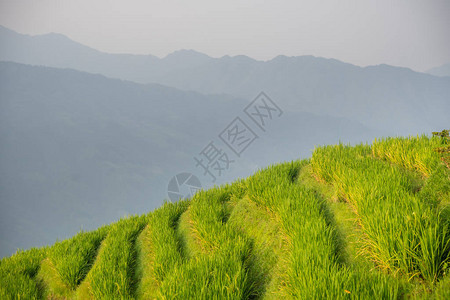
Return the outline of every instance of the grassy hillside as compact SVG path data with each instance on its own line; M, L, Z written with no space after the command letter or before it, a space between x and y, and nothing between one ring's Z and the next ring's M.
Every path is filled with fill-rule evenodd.
M167 196L167 181L181 170L193 168L192 156L206 146L206 138L216 136L248 105L248 100L225 95L205 95L152 84L142 85L71 70L26 65L0 61L0 229L0 258L14 253L16 249L52 244L56 237L68 238L76 234L82 223L84 229L93 230L126 214L139 214L159 207L163 198ZM372 139L380 134L356 122L345 119L300 112L291 112L282 116L282 120L271 123L271 128L258 143L258 147L247 147L245 157L216 179L221 183L229 182L238 177L247 176L254 165L267 165L275 161L290 160L309 154L314 145L336 143L337 137L349 142ZM292 139L293 135L302 136L302 139ZM258 151L263 146L265 151Z
M278 299L282 298L333 299L403 299L407 298L432 299L450 299L449 251L450 247L450 171L434 149L443 145L440 137L416 137L377 140L371 145L346 146L340 145L317 148L310 159L271 166L246 179L197 193L191 200L169 203L146 215L130 217L92 232L82 232L70 239L45 248L22 251L0 261L0 299L73 299L173 299Z

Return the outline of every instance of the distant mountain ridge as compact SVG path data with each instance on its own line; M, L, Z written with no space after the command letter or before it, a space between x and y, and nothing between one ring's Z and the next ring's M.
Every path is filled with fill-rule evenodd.
M427 73L436 76L450 76L450 63L448 63L443 65L435 67L427 71Z
M98 73L106 76L134 81L140 83L145 83L156 82L154 75L185 67L190 67L211 59L206 55L194 51L184 50L175 52L162 59L152 55L114 54L105 53L94 49L76 42L61 34L52 33L34 36L26 35L17 33L7 28L0 26L0 41L2 41L0 48L0 60L36 65L41 65L62 68L70 68L91 73ZM187 55L191 60L182 65Z
M438 130L449 125L447 113L450 109L450 78L433 76L408 69L384 65L360 67L333 59L318 58L313 56L302 56L294 57L278 56L268 61L260 61L244 56L213 58L191 50L183 50L177 51L161 59L151 55L107 54L79 44L60 34L52 34L37 36L22 35L1 27L0 34L0 59L22 63L74 69L142 83L157 83L185 90L197 91L206 94L227 94L251 100L258 93L263 90L278 100L287 110L311 112L318 115L342 117L359 122L369 127L401 135Z

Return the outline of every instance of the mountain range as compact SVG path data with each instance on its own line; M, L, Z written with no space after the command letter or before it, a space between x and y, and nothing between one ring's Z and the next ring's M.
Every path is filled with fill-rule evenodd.
M438 77L406 69L383 65L363 68L336 60L308 56L292 57L280 56L268 61L260 61L244 56L214 58L191 50L181 50L162 58L150 55L107 54L80 44L60 34L24 35L0 26L0 80L0 239L0 256L8 255L17 249L48 244L76 233L80 228L93 229L127 214L141 213L158 207L167 196L167 185L172 177L181 172L189 172L199 177L204 188L251 174L259 168L275 162L307 157L316 145L336 143L340 141L352 143L371 141L376 137L426 133L448 127L450 77ZM234 164L214 183L195 163L194 158L212 141L229 151L218 136L237 116L253 129L258 137L240 157L229 152ZM244 114L244 109L263 90L284 113L272 122L266 131L261 130Z
M450 63L448 63L437 67L435 67L427 71L427 73L432 74L430 75L441 76L450 76Z
M428 74L415 72L409 69L384 65L360 67L333 59L328 59L311 56L285 57L280 55L269 61L260 61L244 56L214 58L191 50L179 50L161 59L151 55L107 54L88 47L71 40L64 35L52 33L38 36L23 35L2 27L0 31L0 39L2 43L0 50L0 60L62 68L70 68L141 83L157 83L185 90L195 91L207 94L227 94L252 100L260 91L264 91L279 101L280 105L291 111L309 112L321 115L342 117L357 121L369 127L387 131L391 134L412 134L434 130L445 127L448 123L447 113L450 108L450 78L432 76Z

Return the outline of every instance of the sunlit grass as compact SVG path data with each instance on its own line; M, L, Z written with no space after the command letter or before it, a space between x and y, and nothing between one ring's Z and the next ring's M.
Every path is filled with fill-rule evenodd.
M0 299L38 299L42 298L43 292L42 288L35 279L35 278L40 266L40 262L46 257L47 248L38 249L34 248L26 251L17 251L12 257L3 258L0 262Z
M138 251L137 276L138 281L137 298L144 299L153 299L159 296L159 287L169 273L175 268L182 264L183 257L181 249L181 245L178 240L176 230L179 219L183 212L184 213L190 203L185 201L177 203L166 203L150 215L147 227L140 235L137 243Z
M166 204L146 215L129 217L91 232L82 232L70 239L58 242L51 247L19 252L0 261L0 299L283 299L392 299L415 298L447 299L449 295L449 250L450 246L449 171L433 148L440 140L423 136L417 137L376 140L373 145L358 145L353 147L342 145L320 147L315 150L311 160L296 161L270 166L245 179L197 193L189 200Z
M144 215L139 217L130 217L119 221L111 226L107 236L103 241L94 264L86 277L85 281L81 284L77 291L77 297L82 298L108 299L115 298L130 298L134 297L135 287L136 283L135 281L136 255L135 242L138 235L148 222L148 216Z
M105 237L108 231L108 227L104 227L92 232L82 232L70 239L58 242L48 250L48 258L41 263L41 268L38 276L45 286L47 291L48 297L71 297L78 286L86 276L92 266L101 242Z
M444 265L448 261L449 241L449 231L438 209L415 190L413 177L408 173L403 171L400 167L382 162L372 157L370 146L364 145L353 147L339 145L319 148L314 151L312 159L312 165L315 173L323 180L334 185L342 196L350 203L359 219L360 225L366 237L366 252L381 267L389 270L394 273L401 272L411 278L422 277L433 284L442 274ZM401 166L417 170L427 176L431 175L436 167L436 161L416 151L414 163L409 164L407 157L402 160ZM393 162L398 162L399 158L395 155L386 155ZM377 156L382 156L379 152L382 147L378 145Z

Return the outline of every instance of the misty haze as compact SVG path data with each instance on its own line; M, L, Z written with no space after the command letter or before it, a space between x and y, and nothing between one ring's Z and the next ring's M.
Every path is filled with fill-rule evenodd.
M48 299L177 298L183 299L210 298L343 298L348 295L358 298L391 299L410 297L445 299L449 292L450 234L448 137L450 104L450 3L443 1L378 2L326 1L322 4L292 1L259 3L255 1L214 4L206 1L183 3L98 1L60 4L49 0L38 3L24 0L0 2L0 258L1 299ZM117 266L107 275L99 275L109 264ZM302 200L317 205L300 208ZM437 237L425 240L424 231Z

